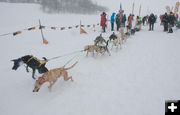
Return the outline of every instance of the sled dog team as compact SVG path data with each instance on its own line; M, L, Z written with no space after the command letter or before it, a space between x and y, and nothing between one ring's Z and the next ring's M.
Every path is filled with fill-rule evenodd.
M84 48L84 51L86 51L86 56L88 56L90 52L91 54L92 52L93 57L96 52L97 56L99 54L103 55L107 52L109 55L109 56L111 55L108 47L110 41L112 45L111 44L111 49L112 51L113 47L116 47L116 50L118 50L120 46L120 50L122 48L122 44L126 42L127 38L131 35L135 33L130 33L128 32L124 33L124 30L119 30L121 31L117 34L114 33L114 32L110 35L108 40L106 41L102 36L102 34L99 35L101 36L96 37L95 41L94 39L94 44L88 45L87 44Z
M65 66L49 70L45 67L45 64L49 61L44 57L43 56L43 60L39 60L39 59L31 55L26 55L22 57L19 57L21 58L10 60L14 62L14 64L12 68L13 70L17 70L21 65L25 64L26 66L26 71L29 72L29 66L32 70L32 78L35 79L35 71L37 70L42 76L38 78L35 82L33 92L38 92L42 85L46 82L50 83L49 84L48 88L49 88L50 92L53 85L54 85L58 78L63 77L65 81L71 80L72 82L73 80L72 76L70 76L69 77L67 69L68 70L74 67L78 62L75 62L72 66L65 68ZM119 47L121 48L122 43L126 42L126 41L130 34L129 33L125 33L122 31L121 30L118 34L112 33L107 41L102 37L102 34L99 35L101 36L96 37L96 38L93 45L87 45L84 47L84 51L87 51L86 55L87 57L89 53L92 53L94 55L95 53L103 55L107 52L109 55L109 56L111 55L109 50L108 47L109 42L113 43L112 44L111 49L115 46L117 50Z

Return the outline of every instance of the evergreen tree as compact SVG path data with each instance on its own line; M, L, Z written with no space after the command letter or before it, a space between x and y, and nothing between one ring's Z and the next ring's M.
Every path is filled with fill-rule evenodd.
M97 2L96 4L94 3L90 0L0 0L0 2L4 2L19 3L37 3L41 4L41 7L44 12L51 13L60 13L58 12L67 13L65 12L72 13L81 13L86 14L84 13L88 14L87 13L89 14L98 12L107 11L107 8L106 8L102 6L97 5Z

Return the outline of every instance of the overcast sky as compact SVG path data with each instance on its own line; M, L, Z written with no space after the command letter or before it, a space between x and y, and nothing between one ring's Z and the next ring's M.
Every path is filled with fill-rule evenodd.
M95 1L99 4L102 5L104 5L110 8L110 12L114 12L113 11L117 12L119 8L119 4L122 3L122 6L126 13L130 13L132 10L132 3L135 2L135 12L138 12L139 10L140 3L142 6L142 13L143 15L149 13L154 12L152 13L157 13L159 14L166 11L165 8L168 5L172 7L173 6L175 6L175 3L180 0L92 0Z

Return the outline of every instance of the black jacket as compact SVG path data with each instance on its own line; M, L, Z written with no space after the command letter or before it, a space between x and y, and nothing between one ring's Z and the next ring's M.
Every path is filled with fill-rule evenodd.
M151 23L155 23L156 19L154 15L152 14L151 14L148 19L148 22Z
M168 21L170 25L174 26L176 18L175 17L173 14L170 14L168 17Z

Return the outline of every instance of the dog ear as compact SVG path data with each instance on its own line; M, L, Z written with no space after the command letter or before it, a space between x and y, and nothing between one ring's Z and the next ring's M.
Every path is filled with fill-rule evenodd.
M47 58L45 57L41 57L46 61L47 61Z
M15 59L11 60L11 61L15 62L17 60Z

